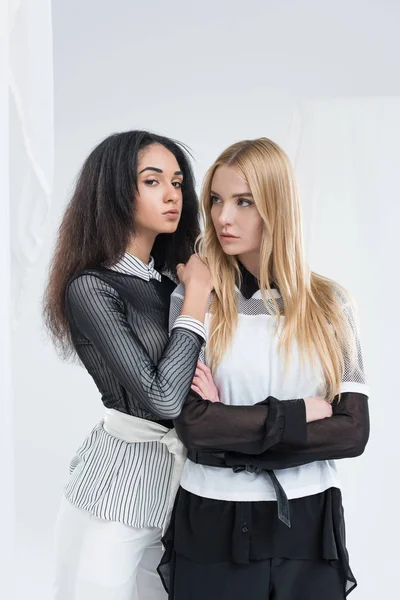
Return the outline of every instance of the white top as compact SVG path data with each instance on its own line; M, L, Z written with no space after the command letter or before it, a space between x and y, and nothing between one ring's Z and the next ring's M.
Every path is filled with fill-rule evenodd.
M214 376L221 403L233 405L253 405L271 396L283 401L322 395L324 384L321 368L301 363L297 344L293 345L286 373L284 358L278 352L278 336L283 326L283 317L278 334L275 333L276 321L274 306L270 300L265 307L259 290L247 300L236 287L239 309L239 318L232 345L225 355ZM195 463L187 458L180 486L188 491L203 497L231 501L261 501L276 500L275 491L268 475L244 472L234 473L231 469L207 466ZM274 471L289 499L302 497L322 492L331 487L340 487L334 461L319 461L297 467ZM354 315L350 303L346 300L343 306L351 324L357 349L358 363L355 368L346 367L340 392L357 392L368 395ZM172 296L171 321L179 313L183 300L183 287L178 285ZM282 297L275 288L270 291L282 307ZM205 325L208 334L210 325L210 314L207 314ZM202 359L207 362L203 352Z

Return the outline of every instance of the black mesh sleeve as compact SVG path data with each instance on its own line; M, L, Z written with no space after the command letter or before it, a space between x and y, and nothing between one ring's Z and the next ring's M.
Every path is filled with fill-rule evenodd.
M232 450L248 454L261 454L268 448L282 441L288 442L305 441L306 431L305 405L302 399L280 402L273 397L269 397L261 403L251 406L239 406L225 405L219 402L213 403L192 392L187 399L180 415L174 422L177 433L184 445L190 450L212 452L224 450Z
M241 466L247 464L269 470L281 469L294 467L320 460L338 459L355 457L362 454L369 438L369 413L367 396L353 392L343 393L339 403L337 396L333 402L333 415L329 418L307 424L306 431L306 437L303 442L288 442L282 441L270 447L263 453L258 453L251 458L240 450L224 453L227 466Z
M147 351L127 320L124 303L116 290L101 279L91 274L83 274L72 281L68 288L66 297L69 312L79 330L93 345L122 386L150 412L163 419L173 419L179 414L182 406L190 390L200 350L204 339L194 331L180 327L174 328L157 364L151 360ZM159 340L155 338L148 343L159 344Z

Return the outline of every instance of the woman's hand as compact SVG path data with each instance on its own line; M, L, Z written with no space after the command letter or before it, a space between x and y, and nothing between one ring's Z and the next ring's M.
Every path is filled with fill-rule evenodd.
M219 402L219 395L212 376L210 369L200 361L198 361L196 370L192 386L192 390L199 394L202 398L208 400L212 402Z
M311 397L304 400L306 408L306 422L308 423L326 418L332 417L332 405L323 398L319 397Z
M208 295L213 289L210 270L203 260L197 254L193 254L186 264L181 263L177 265L177 273L179 280L186 288L193 285L197 286L199 290L204 290Z

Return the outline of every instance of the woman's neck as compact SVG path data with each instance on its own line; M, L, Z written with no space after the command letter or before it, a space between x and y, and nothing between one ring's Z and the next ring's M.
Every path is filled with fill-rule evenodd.
M126 251L133 255L146 264L150 263L150 258L151 252L156 236L153 234L147 233L149 234L136 234L130 241L126 249Z
M260 272L260 256L259 252L255 253L250 253L236 256L241 263L254 277L259 278Z

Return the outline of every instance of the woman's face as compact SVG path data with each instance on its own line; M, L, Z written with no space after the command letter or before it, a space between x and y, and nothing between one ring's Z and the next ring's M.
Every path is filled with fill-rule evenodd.
M170 151L160 144L153 144L142 151L139 155L137 177L138 192L135 198L135 233L140 235L148 233L157 235L161 233L174 233L178 226L182 210L182 189L183 175L175 157Z
M247 255L258 255L260 250L263 227L263 222L254 202L248 183L233 167L222 165L216 169L211 184L211 216L216 233L223 250L226 254L237 256L241 258Z

